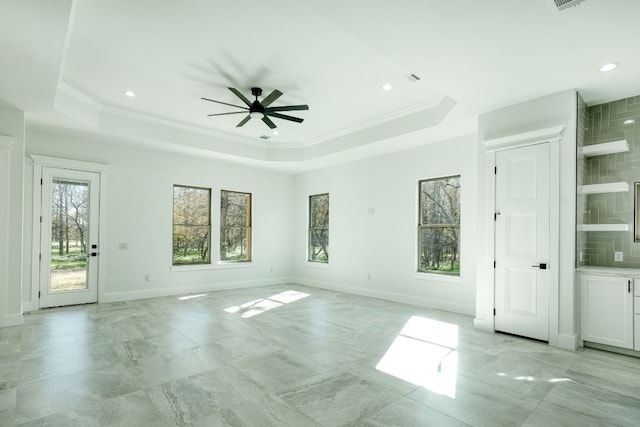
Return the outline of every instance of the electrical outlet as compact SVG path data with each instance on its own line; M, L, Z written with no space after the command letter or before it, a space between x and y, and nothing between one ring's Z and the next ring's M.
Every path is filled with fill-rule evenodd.
M150 280L150 275L146 274L144 277L145 282L149 282Z
M623 252L619 251L615 251L614 254L614 261L617 262L622 262L623 260Z

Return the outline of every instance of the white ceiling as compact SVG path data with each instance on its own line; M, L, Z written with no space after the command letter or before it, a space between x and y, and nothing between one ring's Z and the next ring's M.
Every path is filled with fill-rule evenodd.
M295 172L476 132L477 114L573 88L591 105L640 94L640 56L637 51L640 40L640 0L589 0L559 13L551 8L549 0L395 0L272 0L268 2L253 0L1 0L0 5L0 102L25 110L29 121L123 136L135 143ZM252 85L262 87L265 95L277 88L285 94L272 105L308 104L311 110L287 113L305 119L302 124L275 119L280 134L276 136L260 120L251 120L243 128L235 128L243 114L208 118L206 114L237 111L232 107L202 101L201 96L240 105L242 103L226 87L237 88L249 98ZM602 63L619 62L621 67L607 75L598 71ZM419 75L420 81L409 82L407 74ZM125 89L137 92L134 98L124 96ZM383 83L391 83L392 91L380 90Z

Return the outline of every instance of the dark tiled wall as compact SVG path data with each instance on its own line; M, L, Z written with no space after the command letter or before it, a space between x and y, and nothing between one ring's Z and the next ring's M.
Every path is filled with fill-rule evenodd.
M577 120L577 133L576 137L578 154L580 152L580 148L585 145L585 139L586 133L589 127L589 120L588 107L578 94L577 107L578 105ZM587 232L577 232L576 243L576 266L581 266L588 265L587 248ZM578 194L577 199L577 223L584 223L584 214L587 210L587 197L583 195ZM577 173L577 185L584 185L584 176L587 166L585 157L577 155L577 163L576 167Z
M609 223L622 223L629 224L629 232L579 232L577 237L578 265L640 268L640 242L634 242L634 182L640 182L640 95L587 108L588 116L588 125L584 135L584 145L588 145L626 139L629 145L629 152L584 158L578 154L578 184L594 184L626 181L629 185L629 192L578 196L578 223L592 224ZM614 251L622 251L625 259L621 262L614 262ZM624 124L627 119L635 120L634 124ZM579 262L581 251L583 261Z

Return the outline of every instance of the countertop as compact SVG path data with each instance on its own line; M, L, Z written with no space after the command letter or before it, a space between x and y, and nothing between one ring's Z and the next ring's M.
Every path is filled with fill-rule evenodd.
M611 267L593 266L584 266L576 268L576 272L594 274L604 274L608 275L640 277L640 268Z

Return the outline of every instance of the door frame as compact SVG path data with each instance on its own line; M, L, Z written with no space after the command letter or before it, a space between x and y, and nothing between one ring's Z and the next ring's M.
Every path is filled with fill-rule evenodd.
M484 299L476 302L477 307L483 309L485 316L476 313L474 326L479 329L495 332L495 325L493 313L495 306L495 271L493 267L495 259L496 249L495 238L496 234L494 217L496 196L496 176L495 172L497 151L528 146L543 143L549 143L549 169L550 173L549 208L550 233L549 246L549 303L548 312L549 344L558 346L559 338L559 280L561 271L559 259L560 249L560 143L562 139L565 126L562 125L483 141L486 152L485 173L486 205L487 213L485 218L479 221L485 221L486 237L483 248L481 242L478 247L484 254L479 257L479 274L485 273Z
M32 220L31 284L29 301L24 303L24 311L36 311L40 309L38 293L40 289L40 276L41 272L40 263L41 233L41 219L43 211L42 200L42 189L41 180L43 176L43 168L48 167L98 173L100 177L99 182L99 224L97 244L102 250L97 258L98 278L98 293L97 298L98 302L104 300L105 290L103 285L106 281L106 270L107 252L105 248L106 240L107 174L110 165L52 157L34 154L30 154L33 166L33 181L32 204L33 211Z

